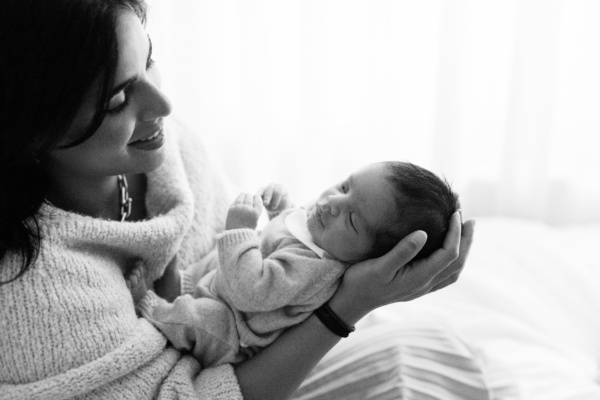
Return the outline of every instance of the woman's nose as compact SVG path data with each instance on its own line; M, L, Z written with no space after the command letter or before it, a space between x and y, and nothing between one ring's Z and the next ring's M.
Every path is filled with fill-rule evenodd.
M141 119L145 121L148 121L167 116L172 112L172 106L170 101L159 88L154 87L151 89L149 89L148 99L147 103L142 112Z
M170 114L172 110L172 105L170 101L161 90L158 84L149 81L147 84L146 91L144 94L144 105L142 108L140 118L144 121L150 121L162 117L164 117Z

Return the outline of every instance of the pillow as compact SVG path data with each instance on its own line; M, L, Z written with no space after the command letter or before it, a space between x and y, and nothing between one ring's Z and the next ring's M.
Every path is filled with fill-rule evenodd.
M486 370L486 380L502 399L501 393L512 393L516 398L539 399L600 399L599 371L600 351L600 259L596 251L600 243L600 225L564 227L560 228L525 220L501 218L482 218L477 221L475 241L467 265L458 282L449 287L411 302L391 305L375 312L373 319L406 323L423 322L448 324L479 354Z
M350 400L381 399L385 398L409 400L413 399L446 400L482 400L491 399L481 364L473 351L453 330L437 323L399 323L359 324L356 331L333 348L314 369L295 394L294 399Z

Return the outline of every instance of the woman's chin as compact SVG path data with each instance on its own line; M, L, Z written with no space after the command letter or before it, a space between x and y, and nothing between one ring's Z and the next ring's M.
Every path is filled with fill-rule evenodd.
M138 167L134 173L149 173L155 171L161 167L164 163L166 159L166 153L163 146L161 148L154 150L151 154L147 154L138 164L137 162Z

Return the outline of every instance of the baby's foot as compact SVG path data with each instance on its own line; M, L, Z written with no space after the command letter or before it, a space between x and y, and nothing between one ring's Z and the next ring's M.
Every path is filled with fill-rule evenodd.
M133 298L134 304L137 304L147 293L147 288L146 283L144 279L144 272L143 267L140 263L135 265L135 266L130 273L126 278L126 284Z

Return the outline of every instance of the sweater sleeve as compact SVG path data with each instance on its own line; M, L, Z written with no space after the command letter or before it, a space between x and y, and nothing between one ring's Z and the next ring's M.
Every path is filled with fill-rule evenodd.
M132 400L142 398L156 398L162 400L180 399L187 400L242 399L241 391L233 369L228 363L214 368L201 369L200 363L191 356L183 356L172 347L164 348L165 340L163 336L144 320L139 319L139 333L134 336L117 351L86 364L68 370L62 373L27 383L17 384L0 383L0 400L18 400L83 397L90 400L113 399Z
M271 311L295 303L300 303L324 285L332 283L329 274L338 277L341 273L339 267L332 271L328 262L315 257L307 257L291 248L282 248L270 254L267 258L263 258L255 231L248 229L238 229L227 231L218 236L218 246L220 262L220 268L217 273L215 285L219 294L227 299L233 307L242 312L258 312ZM311 252L304 249L299 252Z

